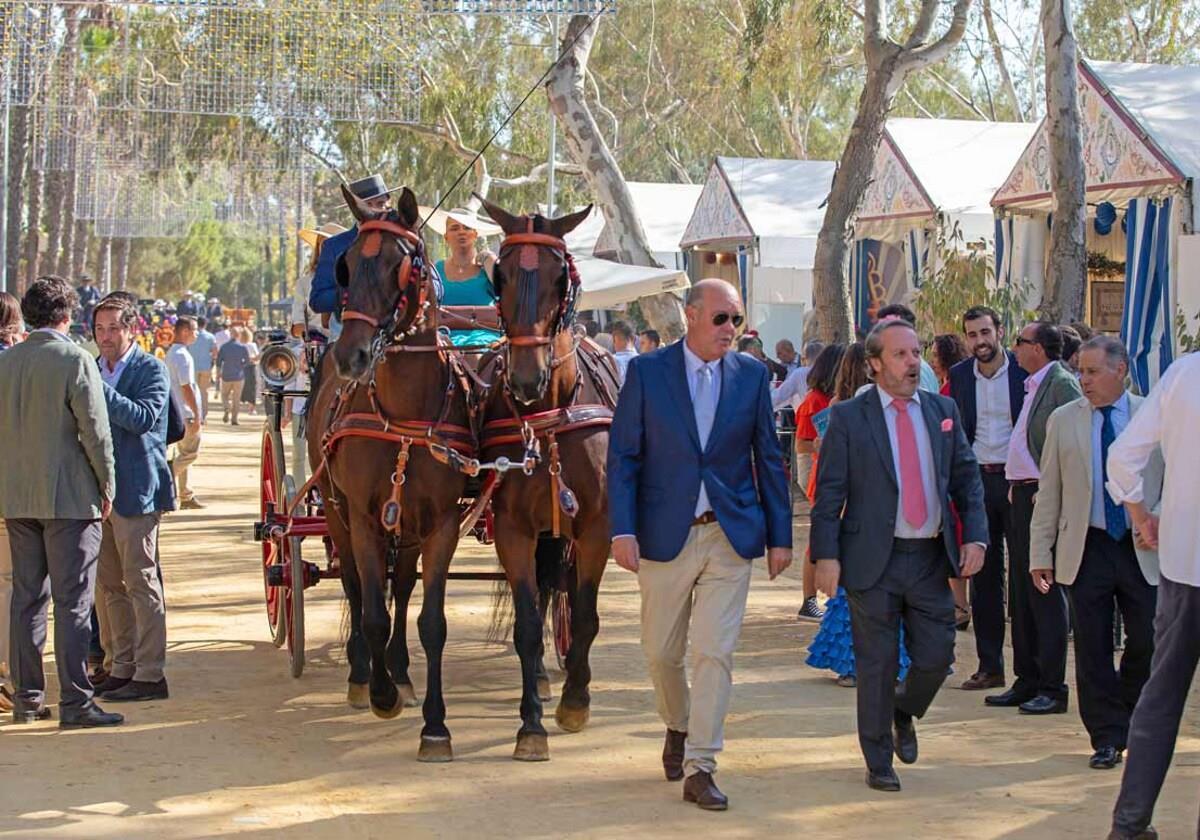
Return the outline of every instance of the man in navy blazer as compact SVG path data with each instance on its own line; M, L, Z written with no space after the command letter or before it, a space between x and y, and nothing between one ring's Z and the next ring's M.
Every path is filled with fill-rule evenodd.
M157 539L161 514L175 508L174 482L166 457L167 411L170 387L168 370L162 362L141 350L133 340L137 317L135 304L119 292L100 301L93 314L95 336L101 353L99 363L113 440L116 469L116 494L111 517L104 523L97 579L97 607L107 676L95 690L107 700L113 702L167 699L168 691L164 672L167 644L164 595L158 565Z
M630 361L609 437L608 487L614 560L623 568L638 574L642 603L642 644L655 688L658 710L667 728L662 764L668 781L685 778L683 799L707 810L725 810L728 800L713 781L732 684L732 661L746 605L753 559L766 553L772 580L791 563L792 513L782 455L775 433L767 367L757 360L730 350L743 318L735 289L723 280L709 279L692 286L687 299L688 334L684 340ZM684 663L690 633L693 660L692 684L689 690Z
M1010 439L1024 400L1024 384L1028 374L1021 368L1013 354L1004 350L1004 329L997 311L985 306L974 306L963 314L963 332L972 357L953 366L949 373L949 395L957 403L966 437L978 460L984 492L989 538L989 546L982 569L971 581L971 606L979 669L961 685L964 690L983 690L1005 686L1004 645L1006 630L1005 605L1005 543L1012 544L1011 506L1005 468Z
M900 782L893 769L893 754L909 765L918 759L914 719L926 713L954 660L955 625L954 600L947 578L972 576L983 564L987 533L979 471L952 400L919 388L921 349L915 330L903 320L881 321L866 338L866 352L876 385L855 398L833 405L819 454L816 499L812 510L811 555L817 566L816 583L823 592L835 592L842 583L849 599L857 679L857 717L860 745L867 764L866 785L880 791L900 791ZM899 630L903 619L911 665L903 682L897 687ZM959 547L951 501L963 523L963 545Z

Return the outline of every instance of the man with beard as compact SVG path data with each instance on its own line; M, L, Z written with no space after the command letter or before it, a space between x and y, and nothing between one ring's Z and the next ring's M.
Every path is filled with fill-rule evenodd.
M963 690L983 690L1005 686L1003 654L1005 635L1004 591L1005 585L1005 541L1012 553L1011 514L1005 468L1010 439L1024 399L1024 385L1027 375L1012 354L1002 350L1004 329L997 311L985 306L974 306L963 314L964 337L972 357L953 366L949 372L950 395L958 405L965 433L978 461L984 491L989 537L989 544L983 568L973 579L971 585L971 605L979 666L978 671L962 684Z

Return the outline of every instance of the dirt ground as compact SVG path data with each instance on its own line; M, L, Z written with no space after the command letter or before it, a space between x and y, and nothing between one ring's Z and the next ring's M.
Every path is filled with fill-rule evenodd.
M330 580L309 593L308 666L301 680L289 678L285 654L270 645L264 616L259 551L248 535L257 511L258 428L246 421L239 429L210 424L193 481L208 509L169 516L162 539L171 639L168 668L172 698L167 702L120 706L129 722L117 730L60 733L53 722L22 727L0 725L0 836L26 838L201 838L237 834L266 838L661 836L796 837L1098 838L1105 835L1120 773L1088 770L1089 747L1073 697L1069 715L1023 719L1010 711L984 709L981 695L953 689L975 666L972 636L960 633L956 671L919 729L921 761L899 769L905 791L885 795L867 790L854 730L854 693L802 664L815 625L795 622L800 590L798 571L773 585L757 567L735 669L736 686L719 780L733 804L726 814L707 814L680 802L680 785L663 782L659 757L662 733L638 642L638 601L635 578L612 565L602 592L602 629L592 657L594 676L591 727L577 735L559 733L549 712L552 762L532 765L510 760L518 720L519 670L511 647L485 643L491 584L454 581L448 598L447 699L456 760L448 765L417 764L419 708L387 722L345 706L346 671L340 646L341 587ZM1192 701L1155 822L1164 839L1195 836L1200 763L1200 714ZM460 568L490 569L493 553L472 543L460 548ZM408 623L418 693L424 684L424 659L415 640L415 607Z

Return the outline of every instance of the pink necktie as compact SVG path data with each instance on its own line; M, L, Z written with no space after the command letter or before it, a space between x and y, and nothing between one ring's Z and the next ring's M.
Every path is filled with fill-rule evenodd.
M918 528L925 523L927 516L927 506L921 473L919 452L911 419L907 410L909 400L895 399L891 406L897 411L895 420L897 441L899 448L900 476L902 499L902 508L905 521L914 528Z

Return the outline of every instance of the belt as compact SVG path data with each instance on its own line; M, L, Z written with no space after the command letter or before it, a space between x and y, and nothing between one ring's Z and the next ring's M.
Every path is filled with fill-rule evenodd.
M1006 464L1002 463L995 463L991 464L978 464L981 472L990 474L997 473L1004 473Z
M905 538L893 537L893 550L897 551L908 552L928 549L929 547L940 544L942 540L942 534L936 536L925 538Z
M1010 485L1015 486L1026 486L1030 485L1037 486L1039 483L1039 479L1020 479L1018 480L1010 480Z
M715 512L710 510L699 516L694 518L691 527L709 524L717 522L717 518Z

